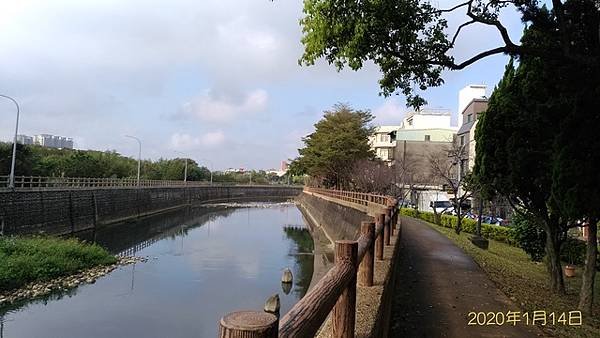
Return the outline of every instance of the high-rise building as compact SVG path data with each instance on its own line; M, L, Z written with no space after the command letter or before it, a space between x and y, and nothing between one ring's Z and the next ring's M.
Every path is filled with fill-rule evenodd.
M65 137L46 134L40 134L33 137L34 144L39 145L44 147L55 148L73 149L73 142L72 138Z
M33 137L26 135L17 135L17 143L25 145L32 145L33 143Z
M472 170L475 159L475 131L478 119L480 113L486 111L488 104L488 100L486 96L486 86L480 85L471 85L462 89L459 93L459 107L461 107L459 119L462 123L457 133L457 141L459 146L464 148L465 157L461 159L460 168L461 176Z

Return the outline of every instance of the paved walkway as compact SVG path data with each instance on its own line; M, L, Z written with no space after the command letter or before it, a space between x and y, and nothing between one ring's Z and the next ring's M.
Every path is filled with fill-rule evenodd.
M460 338L465 337L537 337L542 333L534 327L517 324L516 326L505 324L501 326L468 326L469 317L468 313L472 311L496 312L519 311L518 307L509 300L493 283L475 262L461 249L456 246L446 237L419 220L404 219L402 227L398 277L393 304L390 337L425 337L429 338L440 337Z

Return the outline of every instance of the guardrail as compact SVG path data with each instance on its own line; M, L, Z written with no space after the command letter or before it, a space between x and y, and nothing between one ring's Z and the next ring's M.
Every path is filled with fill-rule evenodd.
M331 311L332 337L341 338L353 338L355 333L356 299L356 285L373 287L374 259L383 260L384 245L390 246L390 239L398 219L398 208L395 200L391 197L372 194L316 188L305 188L307 191L338 199L363 205L378 204L385 212L377 215L374 220L361 223L361 234L357 241L344 240L335 242L335 265L294 307L280 319L272 313L253 311L240 311L231 313L221 318L219 325L221 338L253 337L258 338L291 337L314 337Z
M30 176L15 176L15 189L77 188L107 188L138 187L137 179L133 178L89 178L67 177L52 177ZM206 181L159 180L140 179L139 183L139 187L192 187L216 185L237 185L234 183L216 183L212 184ZM9 181L9 176L0 176L0 189L7 188Z
M393 198L386 196L369 193L354 192L350 191L338 190L319 188L309 187L305 187L304 190L308 192L315 193L353 203L366 206L372 204L387 205L389 199L393 200Z

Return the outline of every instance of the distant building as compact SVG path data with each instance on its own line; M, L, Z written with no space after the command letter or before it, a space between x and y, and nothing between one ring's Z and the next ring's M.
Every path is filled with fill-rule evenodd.
M270 175L275 175L279 177L281 177L285 176L288 170L289 164L285 161L281 161L280 171L273 168L271 169L266 170L266 173Z
M399 126L380 126L376 127L373 135L369 138L369 142L371 147L374 151L376 156L380 159L385 162L391 163L393 159L394 151L396 144L392 139L393 137L393 133L399 129Z
M395 135L395 140L399 141L403 140L410 141L441 142L451 142L458 128L451 126L451 111L444 109L425 109L419 111L409 112L403 120L401 125Z
M25 145L33 145L34 143L33 137L25 135L17 135L17 143Z
M452 145L452 140L448 141L397 140L397 145L395 149L395 164L397 176L400 182L404 184L422 186L435 186L440 185L440 178L433 172L430 160L432 156L443 156L447 151Z
M228 168L223 171L223 172L227 174L228 173L244 173L245 171L245 169L243 168Z
M479 115L487 109L488 105L488 100L486 96L486 86L480 85L471 85L462 89L459 94L459 109L462 108L459 112L462 117L462 122L457 134L457 141L459 146L464 147L465 157L461 160L460 167L460 172L462 176L473 169L475 158L475 131Z
M72 138L65 137L46 134L41 134L33 136L33 144L45 147L54 148L73 149L73 142Z
M487 99L486 95L487 85L468 85L459 91L459 97L458 114L462 113L465 109L471 102L474 99Z
M406 157L406 151L410 152L413 151L422 152L416 148L423 149L421 150L436 148L435 144L431 147L412 146L412 144L422 142L429 142L446 145L452 142L458 128L451 126L451 112L446 109L430 109L408 112L399 126L377 126L374 133L369 140L372 148L375 152L377 157L387 162L391 165L395 163L397 159L402 159Z

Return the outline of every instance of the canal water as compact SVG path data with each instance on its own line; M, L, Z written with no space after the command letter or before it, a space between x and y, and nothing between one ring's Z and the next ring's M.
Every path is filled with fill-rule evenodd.
M292 202L262 202L243 204L225 204L186 209L133 223L118 225L85 235L87 240L94 240L113 252L148 257L147 262L121 267L91 284L83 285L66 293L59 293L7 309L0 310L0 338L36 337L58 338L81 337L95 338L106 337L216 337L219 317L229 312L242 309L262 310L265 300L276 292L281 297L281 313L287 312L307 291L313 272L313 243L300 212ZM280 282L282 272L285 267L292 268L295 283L290 289Z

